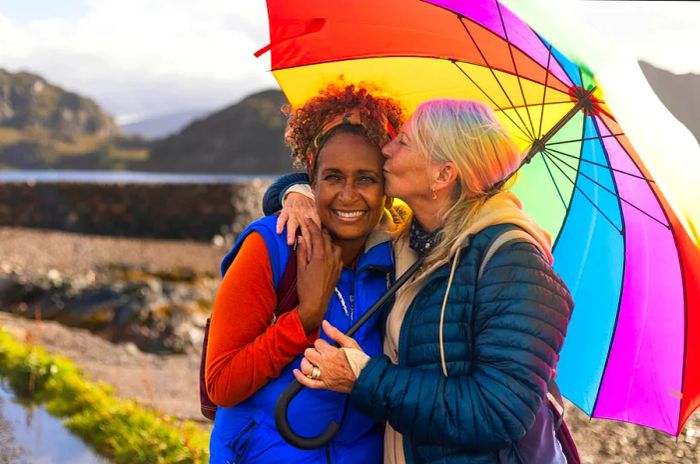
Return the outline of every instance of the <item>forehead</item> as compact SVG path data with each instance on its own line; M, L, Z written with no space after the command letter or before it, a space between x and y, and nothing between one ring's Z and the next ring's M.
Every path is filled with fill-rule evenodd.
M325 169L356 170L381 170L383 158L381 154L380 148L363 136L358 134L350 133L340 133L331 137L324 145L319 153L318 166L319 170Z
M413 116L410 116L401 127L400 132L409 137L411 137L413 130Z

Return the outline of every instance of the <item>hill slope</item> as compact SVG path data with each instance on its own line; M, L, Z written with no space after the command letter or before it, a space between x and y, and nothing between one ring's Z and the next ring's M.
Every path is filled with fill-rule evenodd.
M189 125L179 133L154 143L148 160L138 165L139 169L154 171L185 172L228 172L250 174L262 174L288 172L291 168L291 158L283 140L283 134L286 120L279 110L286 102L282 92L274 90L269 90L252 95L233 105Z
M211 110L206 110L201 108L167 114L158 115L134 122L121 125L122 131L128 135L142 137L146 139L157 139L164 138L180 131L195 120L203 117L211 113Z
M40 76L26 72L11 73L0 68L0 168L21 169L44 169L48 168L81 169L107 169L124 167L129 160L140 159L146 155L143 142L125 139L115 121L91 99L63 89L50 83Z

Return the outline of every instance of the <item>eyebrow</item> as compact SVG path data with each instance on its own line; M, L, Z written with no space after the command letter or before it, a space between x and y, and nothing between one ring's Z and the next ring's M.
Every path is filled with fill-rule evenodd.
M368 174L379 175L380 171L376 171L371 169L361 169L353 172L356 174ZM336 168L325 168L322 172L323 174L332 173L342 173L344 172L340 169Z

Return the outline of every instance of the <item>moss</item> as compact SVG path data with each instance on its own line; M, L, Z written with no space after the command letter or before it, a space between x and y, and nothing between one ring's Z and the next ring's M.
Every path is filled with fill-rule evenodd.
M177 423L171 417L146 409L131 401L115 398L109 385L85 381L78 368L68 359L47 354L43 349L21 343L0 329L0 376L7 380L17 395L44 404L50 413L63 418L66 426L116 463L203 463L208 461L208 434L192 422Z

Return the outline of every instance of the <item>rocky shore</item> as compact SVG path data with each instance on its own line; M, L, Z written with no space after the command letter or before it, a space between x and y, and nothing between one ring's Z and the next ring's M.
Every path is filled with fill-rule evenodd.
M99 282L107 282L107 276L120 276L128 282L152 282L146 288L159 287L151 281L156 279L163 290L170 281L186 287L195 281L212 293L218 282L217 271L218 263L227 249L226 243L220 245L180 241L110 238L16 228L0 228L0 278L28 276L50 280L51 274L59 281L69 281L72 288L87 288ZM199 420L204 427L211 427L199 414L198 385L199 356L195 345L177 354L144 353L132 339L113 344L98 330L93 333L85 329L72 328L60 323L0 311L0 325L22 340L28 340L45 347L48 351L70 357L91 379L104 381L114 386L118 395L131 398L179 418ZM583 462L621 464L683 463L700 464L700 415L696 413L689 421L681 435L676 438L638 426L603 420L591 420L571 404L566 411L566 419L577 441ZM90 272L94 273L93 283L82 287L78 286ZM203 316L209 310L202 304L191 312ZM0 447L3 439L2 423L0 425Z
M197 353L201 345L204 326L214 298L219 279L215 271L217 263L225 252L223 247L198 243L174 243L165 241L118 239L74 235L57 232L39 232L21 229L0 229L2 260L0 267L0 306L3 311L40 321L55 320L67 326L86 329L112 342L118 343L131 342L143 351L155 353Z

